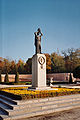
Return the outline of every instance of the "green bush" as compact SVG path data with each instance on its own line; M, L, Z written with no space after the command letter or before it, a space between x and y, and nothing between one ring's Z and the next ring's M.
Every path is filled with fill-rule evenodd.
M19 83L19 73L17 72L15 76L15 83Z
M73 72L73 76L76 78L80 78L80 66L79 66L75 68Z
M4 81L5 83L9 83L9 80L8 73L6 73Z
M61 85L57 86L60 88L61 88Z
M72 76L70 72L69 79L69 83L70 83L74 82L72 80Z
M0 84L2 81L1 72L0 75Z

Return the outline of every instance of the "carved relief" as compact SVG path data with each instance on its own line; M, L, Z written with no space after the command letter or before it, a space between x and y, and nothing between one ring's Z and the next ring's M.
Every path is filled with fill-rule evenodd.
M42 56L41 55L38 59L39 64L41 65L41 69L43 69L43 65L45 62L45 58Z

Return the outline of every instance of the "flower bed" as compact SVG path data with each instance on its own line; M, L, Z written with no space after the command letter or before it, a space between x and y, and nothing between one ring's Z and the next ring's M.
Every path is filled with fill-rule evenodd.
M16 95L21 97L21 99L26 99L41 98L51 97L60 96L73 94L77 94L80 93L80 89L76 89L64 88L57 88L56 90L52 89L54 90L40 90L42 91L38 90L32 91L31 90L27 90L27 87L13 87L11 88L4 88L0 90L1 91L5 92L6 93L13 94L11 95Z

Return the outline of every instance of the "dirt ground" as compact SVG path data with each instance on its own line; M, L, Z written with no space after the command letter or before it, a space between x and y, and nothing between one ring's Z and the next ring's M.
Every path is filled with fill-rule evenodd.
M23 119L20 120L80 120L80 108L76 108L74 109L68 110L60 112L53 113L45 115L35 117Z

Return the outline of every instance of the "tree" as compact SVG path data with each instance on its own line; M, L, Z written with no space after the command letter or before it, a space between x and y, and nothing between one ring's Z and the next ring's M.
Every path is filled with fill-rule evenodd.
M47 53L45 54L46 58L46 69L47 73L50 73L51 71L51 59L49 54Z
M19 83L19 73L17 72L15 76L15 83Z
M64 56L65 63L66 71L67 72L73 72L73 71L76 67L80 65L80 49L75 49L71 48L67 50L62 52L62 53Z
M71 73L70 72L69 79L69 83L71 84L73 82Z
M2 81L1 72L0 75L0 84Z
M24 66L25 64L23 63L25 62L20 59L17 64L18 70L18 71L20 74L25 73L25 69Z
M8 59L4 59L3 61L4 63L3 73L9 73L11 69L10 68L11 63L10 62Z
M7 83L9 83L9 80L8 73L6 73L4 82Z
M26 73L31 74L32 72L32 58L29 58L26 62L25 66L24 66L26 70Z
M16 64L14 60L11 61L10 69L12 70L9 72L13 74L16 73L16 68L15 70L16 66L15 68Z
M3 59L4 58L0 57L0 72L2 73L4 65Z
M73 72L73 76L76 78L80 78L80 66L79 66L75 68Z
M56 53L52 53L51 56L51 64L52 62L51 67L52 72L65 72L65 63L64 58L60 55L59 55Z

